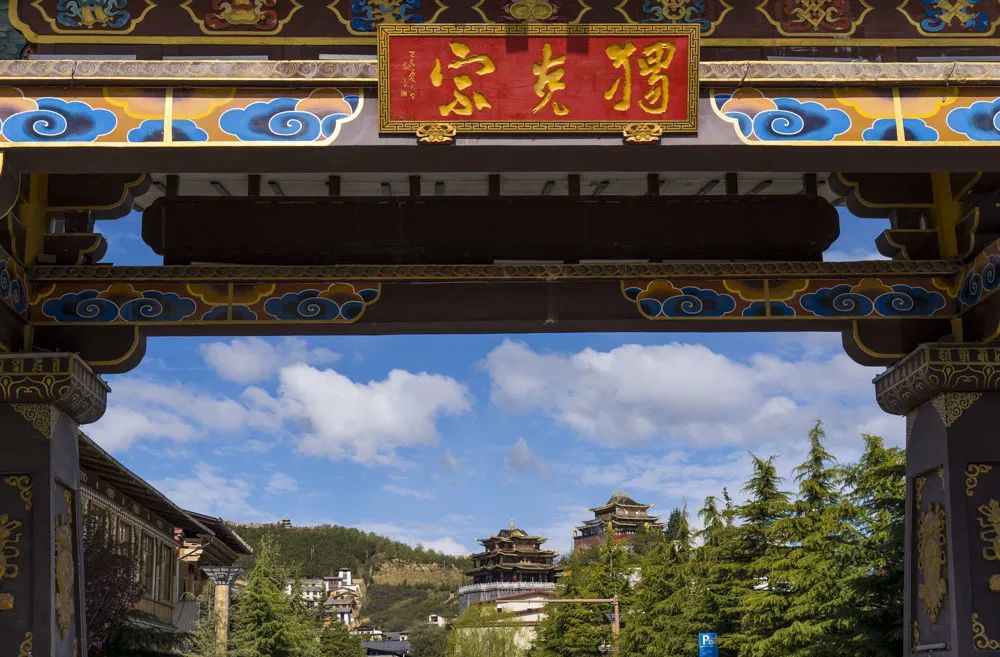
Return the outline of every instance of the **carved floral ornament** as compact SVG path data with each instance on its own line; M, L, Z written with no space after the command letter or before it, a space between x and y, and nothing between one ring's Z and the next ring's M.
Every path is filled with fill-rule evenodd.
M986 546L982 551L982 557L985 561L992 562L1000 561L1000 501L991 498L988 503L981 505L977 509L980 515L976 518L981 529L980 537ZM1000 593L1000 575L993 575L989 581L989 587L991 591Z
M923 603L925 612L932 623L938 624L941 608L948 591L948 583L944 576L944 568L947 563L946 513L940 505L932 504L928 510L918 518L917 569L922 578L918 588L918 597Z
M32 657L33 649L33 635L31 632L27 632L24 639L19 646L19 650L18 657Z

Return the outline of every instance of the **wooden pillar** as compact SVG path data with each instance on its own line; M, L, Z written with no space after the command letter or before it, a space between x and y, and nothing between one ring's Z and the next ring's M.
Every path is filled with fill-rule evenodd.
M954 343L925 344L875 380L878 402L885 411L907 416L907 475L904 620L905 654L941 657L1000 657L1000 438L1000 346Z
M95 421L104 413L108 388L80 358L70 353L0 354L0 482L0 624L0 655L44 657L87 657L83 588L78 425Z

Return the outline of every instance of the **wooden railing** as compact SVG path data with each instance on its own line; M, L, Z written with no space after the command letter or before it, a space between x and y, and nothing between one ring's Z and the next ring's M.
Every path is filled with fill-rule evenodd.
M167 603L164 603L144 598L135 605L135 610L152 615L158 620L164 623L168 624L172 623L173 617L173 606Z

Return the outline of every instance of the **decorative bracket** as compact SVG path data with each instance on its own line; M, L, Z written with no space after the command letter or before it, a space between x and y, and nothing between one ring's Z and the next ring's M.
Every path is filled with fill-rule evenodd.
M453 142L457 134L457 129L455 125L447 123L432 123L422 125L416 130L416 135L420 143L433 144L445 144Z
M9 403L40 432L49 437L55 419L54 410L42 411L38 406L52 406L68 415L78 424L94 423L105 412L108 387L77 355L56 353L48 354L0 354L0 403Z
M626 125L623 130L623 138L626 143L658 143L664 132L661 125L654 123L637 123Z

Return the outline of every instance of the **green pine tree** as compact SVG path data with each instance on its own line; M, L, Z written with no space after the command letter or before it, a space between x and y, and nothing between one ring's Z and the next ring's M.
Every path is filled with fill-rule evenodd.
M594 657L600 645L613 645L612 627L609 619L611 604L558 604L546 608L546 619L538 626L538 636L532 656L537 657ZM604 543L600 547L594 561L586 563L583 555L573 555L564 562L566 570L558 589L559 598L582 599L606 599L618 597L624 616L628 614L631 591L630 577L633 569L633 554L614 540L609 526Z
M844 652L865 657L893 657L903 653L903 603L905 484L905 453L900 448L885 448L883 438L864 434L865 450L859 462L848 471L849 496L857 512L855 520L860 536L857 546L857 567L847 584L852 596L853 641Z
M775 536L775 524L788 515L790 508L788 494L780 490L781 479L777 473L773 456L765 459L752 455L753 473L743 489L749 498L739 509L739 516L744 520L737 532L734 556L739 567L735 574L734 589L737 612L741 618L740 629L730 638L740 657L760 657L756 646L785 624L785 614L788 604L788 590L785 582L771 581L769 577L776 562L784 558L789 546Z
M855 515L852 505L842 494L843 471L823 445L825 431L818 420L809 434L810 448L807 458L795 471L799 492L791 515L775 522L772 531L774 542L788 547L772 561L768 579L770 590L783 591L784 624L775 628L772 636L763 636L753 648L752 654L758 657L835 657L843 654L844 644L849 635L851 598L844 582L854 568L851 546L857 537L852 520Z
M320 636L320 649L319 654L323 657L363 657L367 654L358 636L350 634L346 625L335 620L328 627L324 628Z
M685 613L690 598L689 569L692 552L692 538L685 508L671 515L672 530L667 533L674 538L668 540L666 535L640 560L641 578L633 593L629 610L621 639L621 652L630 657L686 657L697 652L696 640Z
M288 598L284 593L285 571L280 565L276 545L269 539L264 539L256 549L253 566L247 575L246 584L234 608L232 630L231 647L234 657L303 657L303 648L298 619L293 615Z

